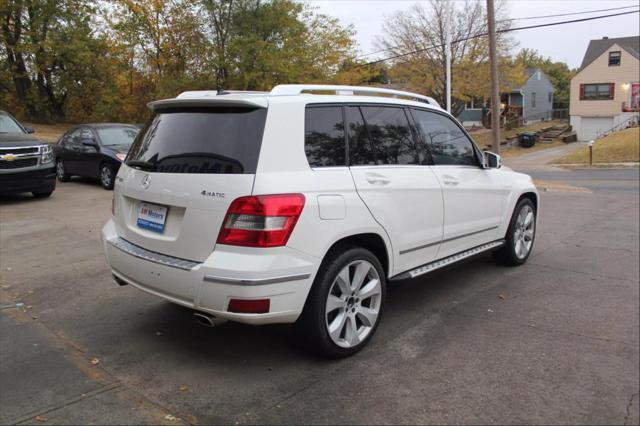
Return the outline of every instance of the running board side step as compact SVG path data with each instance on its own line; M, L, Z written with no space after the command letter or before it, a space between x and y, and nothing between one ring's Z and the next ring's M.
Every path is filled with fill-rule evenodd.
M497 248L505 244L505 240L503 239L481 245L459 253L426 264L405 272L401 273L390 278L390 280L397 280L412 279L430 272L434 271L480 254Z

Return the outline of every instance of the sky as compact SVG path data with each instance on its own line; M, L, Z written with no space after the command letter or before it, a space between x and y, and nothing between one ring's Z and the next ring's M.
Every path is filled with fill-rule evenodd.
M632 36L637 36L640 32L640 13L632 14L558 26L512 32L511 35L518 44L513 53L522 48L530 48L536 50L545 57L550 57L555 61L566 62L571 69L579 67L590 39L610 38ZM338 18L343 25L353 24L357 33L356 37L362 53L369 53L378 50L375 40L377 36L383 35L382 26L385 19L396 11L407 9L417 1L393 0L313 0L308 2L320 12ZM579 12L640 5L640 0L506 0L510 18L517 18ZM514 21L512 27L524 26L610 14L634 10L634 9L611 11L542 19ZM383 56L379 54L365 58L369 61Z

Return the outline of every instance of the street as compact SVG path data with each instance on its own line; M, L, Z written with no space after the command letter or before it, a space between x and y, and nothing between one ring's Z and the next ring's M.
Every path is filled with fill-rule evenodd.
M312 356L298 345L290 325L253 327L230 323L211 329L198 325L189 311L129 287L115 286L106 266L100 242L100 229L110 215L112 194L87 179L60 184L51 199L39 200L21 196L0 199L0 387L0 423L76 424L81 423L154 424L268 423L279 424L337 423L360 424L404 423L639 424L639 201L638 168L621 170L531 170L535 178L588 188L591 192L542 191L540 222L532 256L527 264L514 268L497 266L487 255L459 267L393 286L389 291L385 315L374 339L362 352L346 360L330 361Z

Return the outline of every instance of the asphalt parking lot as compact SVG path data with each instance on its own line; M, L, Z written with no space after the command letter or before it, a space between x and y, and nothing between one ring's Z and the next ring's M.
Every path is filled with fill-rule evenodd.
M27 196L0 198L0 423L76 424L87 423L150 424L273 423L440 423L639 424L639 204L637 168L617 176L592 175L585 185L591 192L543 192L541 218L532 258L520 268L498 267L486 256L454 269L394 286L388 294L386 314L372 343L355 357L333 362L311 356L299 347L289 326L252 327L230 323L210 330L197 324L189 311L128 287L118 287L112 282L101 252L100 228L110 215L111 193L86 180L60 184L51 199L35 200ZM578 173L562 178L580 187Z

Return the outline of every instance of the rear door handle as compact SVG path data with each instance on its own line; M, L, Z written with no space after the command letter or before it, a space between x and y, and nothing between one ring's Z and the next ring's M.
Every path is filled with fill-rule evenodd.
M385 185L390 184L391 180L384 176L377 174L368 173L367 175L366 173L366 179L370 184L379 185Z
M447 175L443 175L442 178L444 184L447 185L452 186L456 186L459 184L459 180L451 176Z

